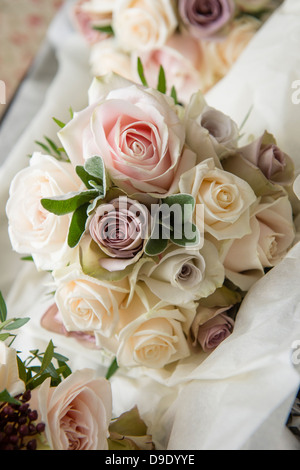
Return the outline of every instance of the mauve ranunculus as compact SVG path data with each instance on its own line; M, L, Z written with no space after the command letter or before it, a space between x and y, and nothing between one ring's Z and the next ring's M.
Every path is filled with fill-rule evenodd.
M235 9L235 3L231 0L179 0L179 12L184 24L188 27L189 31L196 37L203 38L210 37L219 32L230 20L233 16Z
M141 256L143 251L144 245L147 239L147 231L149 226L150 216L148 209L143 205L126 197L119 197L107 204L99 205L89 224L89 231L92 238L106 255L110 258L114 258L118 263L114 263L111 259L101 259L101 265L110 271L114 271L114 264L120 269L118 260L126 260L125 264L122 263L123 268L137 260L137 257Z
M223 313L217 315L202 325L198 327L195 337L195 341L200 345L204 352L211 352L215 349L226 339L231 335L234 327L234 320L228 316Z

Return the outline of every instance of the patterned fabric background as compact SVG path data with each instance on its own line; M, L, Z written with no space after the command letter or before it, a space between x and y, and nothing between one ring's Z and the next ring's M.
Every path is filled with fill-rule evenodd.
M47 31L48 26L62 4L64 0L0 0L0 73L1 87L2 93L5 83L6 95L6 105L0 104L0 118L11 100L20 83L26 74L39 49ZM4 102L3 98L0 94L0 103Z

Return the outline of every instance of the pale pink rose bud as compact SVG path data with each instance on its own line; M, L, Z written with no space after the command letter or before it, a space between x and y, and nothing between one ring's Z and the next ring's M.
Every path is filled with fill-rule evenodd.
M215 349L226 339L232 334L234 326L234 320L228 316L222 313L214 317L210 320L203 324L198 327L197 335L195 337L196 342L201 346L204 352L211 352Z
M185 24L192 35L201 38L209 37L217 33L232 19L235 9L235 3L231 0L179 0L179 12L184 24Z
M90 235L102 250L106 254L111 257L121 259L131 259L135 258L137 254L143 250L146 234L145 229L148 224L149 213L147 208L137 202L126 197L120 197L107 204L100 205L91 220L89 226Z

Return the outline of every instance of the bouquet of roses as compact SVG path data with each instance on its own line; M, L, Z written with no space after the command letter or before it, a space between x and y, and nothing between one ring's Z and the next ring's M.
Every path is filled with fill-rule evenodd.
M49 139L43 145L44 153L36 152L31 156L29 166L18 173L11 184L7 210L11 243L16 252L31 256L38 270L52 272L55 306L43 317L42 324L48 329L74 335L90 347L102 350L112 363L111 374L119 368L170 371L189 360L200 363L232 333L241 304L250 288L285 257L295 240L296 197L293 192L295 173L292 159L277 147L275 138L267 132L243 146L239 145L243 124L239 127L230 117L208 106L201 92L192 95L187 107L177 103L175 88L168 96L165 73L161 66L157 88L148 87L140 59L138 65L142 84L138 85L112 73L94 79L89 91L89 105L84 109L74 114L68 124L55 120L60 127L58 144Z
M150 86L155 86L154 80L161 64L166 71L168 82L175 85L181 102L187 103L191 94L200 88L204 93L224 77L253 37L275 9L282 4L282 0L209 0L204 2L197 0L121 0L108 1L101 0L79 0L73 10L74 24L91 46L90 60L92 73L96 76L113 71L131 80L137 81L136 64L137 56L141 57Z
M0 292L0 450L151 450L155 449L151 437L147 434L147 429L140 417L137 407L112 420L112 393L109 378L100 377L94 370L88 369L77 370L74 374L68 365L68 359L57 352L51 340L45 352L41 352L37 349L30 351L30 355L24 359L12 346L17 335L13 332L19 329L28 322L30 318L8 318L6 304Z

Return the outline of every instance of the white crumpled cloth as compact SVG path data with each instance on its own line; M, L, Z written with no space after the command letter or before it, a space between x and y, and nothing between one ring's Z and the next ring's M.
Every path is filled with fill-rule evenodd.
M300 385L299 371L292 360L294 342L300 340L300 245L297 244L282 263L256 284L247 297L239 313L234 334L203 362L190 360L172 372L139 374L143 371L120 372L112 378L114 413L118 415L137 404L148 425L158 449L181 450L299 450L300 444L285 426L291 408ZM52 116L65 120L70 106L77 110L86 105L86 93L90 83L88 68L88 52L78 36L71 34L64 42L64 47L58 50L60 69L46 97L43 107L0 170L0 241L1 253L0 288L7 289L7 301L10 314L14 316L29 316L33 319L22 331L15 346L21 349L44 348L51 337L59 351L69 357L71 368L94 367L103 375L109 362L98 352L87 350L72 339L50 334L40 328L40 318L53 300L45 294L51 291L49 274L37 272L31 263L25 265L11 249L7 233L5 209L10 181L16 172L27 165L27 154L32 152L34 141L45 135L54 138L56 129L51 120ZM286 0L282 7L275 13L250 44L232 70L207 96L208 104L226 112L240 124L252 105L253 109L244 131L259 136L266 129L276 135L279 146L294 158L297 169L300 170L300 141L299 137L300 107L291 103L292 82L300 78L300 0Z

